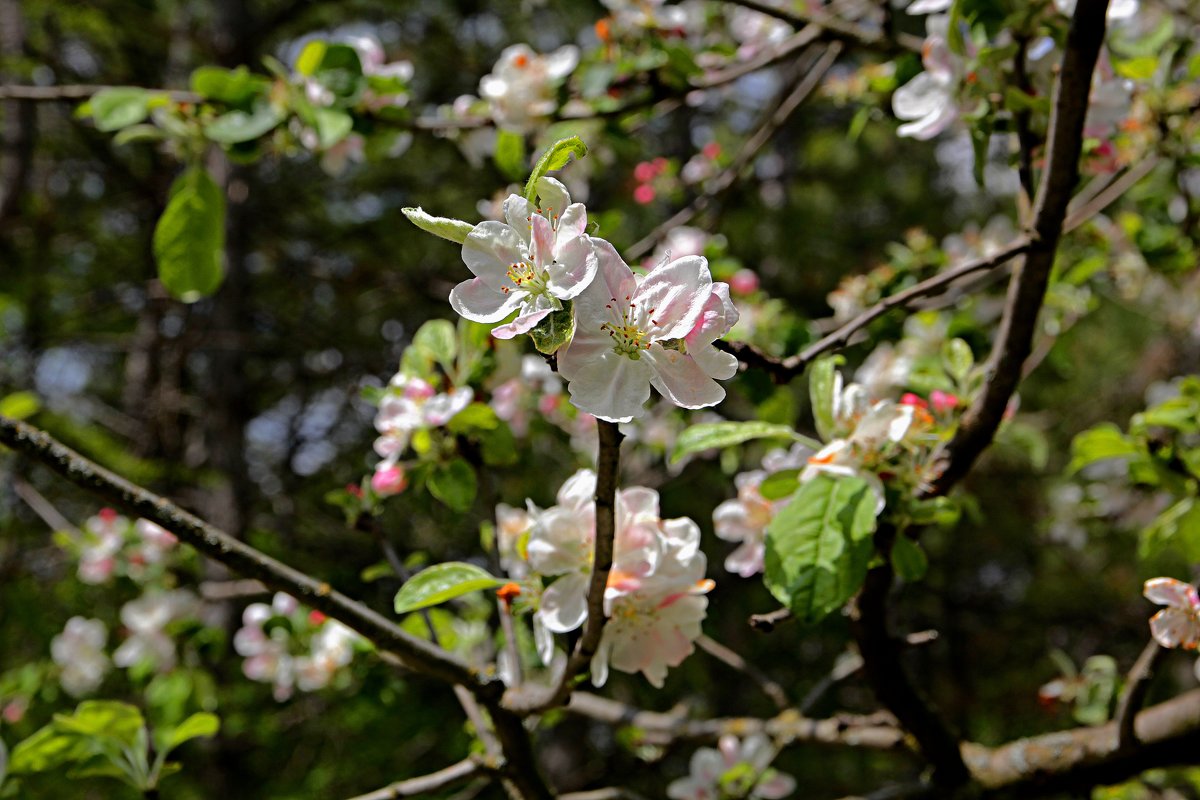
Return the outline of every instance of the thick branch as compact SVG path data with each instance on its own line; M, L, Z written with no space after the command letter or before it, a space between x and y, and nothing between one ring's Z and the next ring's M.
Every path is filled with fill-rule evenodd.
M1107 0L1080 0L1073 18L1059 78L1055 86L1049 136L1050 148L1045 172L1034 207L1034 239L1021 265L1015 270L995 347L985 367L985 387L963 417L956 434L941 457L942 471L930 494L944 494L965 475L995 435L1009 401L1020 380L1024 361L1028 357L1073 189L1077 183L1083 135L1093 70L1104 38Z
M514 688L506 694L504 706L521 715L544 710L567 702L575 679L589 668L591 660L599 647L607 617L604 608L604 595L612 565L615 534L615 506L622 435L617 424L600 420L598 425L598 451L595 502L595 535L593 559L587 599L588 615L580 638L558 682L547 691L528 686Z
M887 603L893 580L893 573L888 555L896 529L884 525L875 536L884 562L870 570L856 603L853 630L863 661L863 670L877 698L915 738L923 754L934 768L934 782L944 786L956 786L965 783L970 776L962 760L958 741L928 701L911 682L902 666L900 641L889 635L887 628Z
M97 494L113 505L160 525L202 553L246 577L258 579L270 588L288 593L353 629L384 650L393 652L409 669L449 682L466 685L482 697L495 697L502 687L501 683L483 677L463 661L403 631L394 623L362 604L336 591L327 583L319 581L256 550L162 498L123 479L63 445L48 434L30 425L0 416L0 443L41 463L73 483Z

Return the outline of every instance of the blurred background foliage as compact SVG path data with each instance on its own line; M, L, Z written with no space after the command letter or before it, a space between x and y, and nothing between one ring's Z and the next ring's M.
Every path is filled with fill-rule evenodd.
M406 153L327 176L313 156L272 157L244 166L213 158L228 199L226 279L217 295L188 306L169 298L155 279L150 236L180 165L149 146L114 144L62 103L2 104L6 131L26 114L29 172L0 191L0 397L27 390L37 398L31 420L98 462L179 501L230 532L388 613L398 579L363 574L381 559L373 537L349 529L326 495L370 472L373 411L361 389L386 383L414 331L429 318L451 318L446 293L465 274L455 246L420 233L399 215L403 205L473 221L508 183L489 160L473 167L452 139L418 131ZM931 532L925 542L933 566L924 582L906 587L893 624L899 632L937 629L937 641L911 649L908 666L966 737L989 744L1071 723L1071 706L1039 699L1038 688L1061 675L1056 649L1076 664L1105 653L1126 668L1148 637L1140 581L1161 573L1190 578L1186 553L1166 551L1151 565L1137 561L1137 531L1153 514L1086 514L1092 494L1062 474L1075 433L1106 419L1123 427L1156 383L1200 369L1195 326L1184 336L1161 307L1179 298L1124 292L1111 280L1097 284L1023 389L1019 417L966 485L975 500L956 528ZM258 66L268 54L290 64L301 36L373 31L389 55L414 63L413 104L422 110L474 91L505 45L526 40L540 51L587 38L605 9L596 2L319 2L315 0L107 0L87 4L0 0L7 23L19 18L25 37L10 36L0 64L5 83L77 83L182 88L197 65ZM838 281L899 260L1014 208L1012 192L982 190L970 179L971 148L957 137L932 144L897 138L890 115L877 111L850 137L859 104L832 90L814 99L780 131L756 161L754 177L738 182L703 223L802 320L789 346L815 336ZM361 658L340 685L278 703L266 685L245 680L230 645L242 605L209 603L208 630L168 676L112 671L97 695L135 703L153 720L208 709L222 718L222 734L179 751L185 769L168 784L171 798L337 798L440 767L464 755L472 738L448 689ZM75 614L115 621L135 586L95 587L74 581L74 563L18 490L24 483L76 526L96 512L97 502L9 455L0 487L0 705L25 704L0 722L0 736L11 746L75 703L59 690L48 660L49 641ZM668 113L560 124L553 136L581 133L594 152L573 169L586 176L588 206L618 249L633 244L678 208L679 194L638 206L631 199L636 164L662 156L682 163L710 140L735 153L787 68L743 80ZM702 524L715 589L705 631L759 665L798 698L825 676L848 645L847 621L837 614L812 630L788 625L767 636L753 632L745 618L775 605L759 581L734 578L719 567L729 546L712 535L711 510L732 494L736 459L694 461L672 476L661 459L642 464L636 478L662 491L664 517L688 515ZM561 432L547 426L512 466L491 470L471 510L460 515L415 492L391 502L379 525L403 556L432 561L478 557L480 524L492 519L495 502L545 504L578 463ZM661 750L638 744L636 735L556 713L536 736L547 775L564 790L605 784L616 774L649 796L662 796L663 778L684 775L689 748ZM755 687L701 652L671 673L665 694L636 677L614 676L611 695L659 711L685 701L700 714L771 714ZM1193 267L1195 200L1177 227L1166 207L1177 194L1178 165L1163 164L1112 217L1152 268L1175 274ZM834 797L914 772L903 756L803 747L785 751L776 766L796 776L804 797ZM802 380L783 392L752 371L733 380L725 411L807 425ZM27 797L89 798L134 796L114 784L46 776L24 785ZM812 714L876 709L869 688L854 678L824 696ZM1114 235L1086 228L1069 242L1066 263L1097 257L1107 276ZM998 301L995 288L948 317L981 357L988 341L973 312ZM833 74L846 78L882 57L853 50ZM896 340L903 330L898 317L873 328L871 341ZM185 580L224 582L219 567L193 565ZM1190 663L1168 660L1175 677L1190 682ZM739 468L754 466L763 449L750 447ZM860 344L847 354L857 364L870 348ZM1154 698L1170 693L1171 679L1155 684Z

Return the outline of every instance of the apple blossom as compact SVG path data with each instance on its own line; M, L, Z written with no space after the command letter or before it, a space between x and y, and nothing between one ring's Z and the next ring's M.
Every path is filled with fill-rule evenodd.
M116 556L125 544L125 535L129 522L127 518L117 514L112 508L104 508L96 515L90 518L84 523L78 577L82 582L90 584L99 584L107 582L115 572L117 564Z
M741 741L731 735L721 736L717 749L699 747L692 756L688 776L674 781L668 786L667 795L672 800L719 800L726 797L743 797L777 800L789 796L795 789L795 779L768 767L775 754L775 749L768 738L761 734L753 734Z
M660 552L657 566L642 573L623 571L614 561L604 598L604 611L609 618L591 663L592 683L599 687L606 682L610 667L628 673L641 672L654 687L662 688L668 668L677 666L694 651L694 642L701 634L701 623L707 612L707 594L715 583L705 578L706 558L700 547L700 528L689 518L662 520L658 527Z
M1168 606L1155 614L1149 622L1153 638L1163 647L1194 650L1200 647L1200 598L1195 587L1188 583L1170 578L1154 578L1146 581L1144 585L1144 597L1158 604Z
M377 472L394 466L407 446L414 431L421 429L442 426L468 406L473 398L473 391L468 387L461 387L449 393L439 393L432 385L420 378L399 372L390 380L388 390L381 401L375 420L375 426L380 435L374 443L374 449L385 460L376 467Z
M176 660L175 642L164 630L170 622L194 616L198 613L199 600L191 591L181 589L168 592L148 592L135 600L128 602L121 608L120 618L123 625L131 634L112 655L115 666L127 668L148 662L158 672L166 672L174 667Z
M370 481L372 489L378 496L384 497L402 493L407 486L407 480L403 466L397 464L376 469Z
M556 88L575 68L579 61L579 51L574 45L566 45L546 55L536 54L527 44L515 44L505 49L490 73L482 78L479 85L480 96L488 102L493 117L498 127L524 133L531 130L539 119L549 116L558 106L554 96Z
M762 481L772 473L802 467L811 451L798 443L790 451L772 450L763 460L763 469L739 474L734 478L738 491L737 498L722 502L713 512L715 534L723 540L742 543L724 561L725 570L743 577L750 577L762 571L764 566L766 528L776 514L791 498L784 498L776 501L766 500L759 491Z
M462 258L475 277L459 284L451 291L450 302L455 311L469 320L495 324L515 311L519 314L513 322L493 328L492 334L498 338L508 339L529 331L552 312L562 308L562 301L573 299L586 289L596 275L597 263L590 238L585 233L587 222L586 210L580 202L572 204L565 186L553 178L540 178L537 185L542 205L540 209L519 195L511 194L504 204L505 223L490 220L477 224L463 243Z
M651 385L673 404L692 409L712 406L724 399L725 390L715 380L734 376L738 361L730 354L717 350L712 343L731 329L739 317L730 299L726 283L713 284L706 259L692 255L659 266L639 280L608 241L593 239L600 267L594 283L576 299L576 329L571 344L559 355L559 373L567 379L573 405L603 420L623 423L642 415Z
M107 629L101 620L76 616L69 619L63 631L51 640L51 655L54 662L61 668L59 679L64 690L73 697L80 697L90 693L99 687L111 664L104 650L107 637Z
M944 15L935 15L927 18L927 36L923 46L922 59L925 70L894 92L892 100L893 110L898 118L909 121L897 128L898 135L923 140L931 139L946 129L958 116L956 94L960 77L958 59L951 53L947 40L949 18Z

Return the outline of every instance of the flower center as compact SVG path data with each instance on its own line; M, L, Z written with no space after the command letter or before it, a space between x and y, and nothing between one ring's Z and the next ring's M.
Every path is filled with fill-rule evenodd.
M615 298L611 298L611 302L605 306L610 311L613 321L602 323L601 328L614 340L613 350L634 360L640 360L640 352L650 348L650 333L639 326L636 301L632 301L630 296L625 296L625 303L621 303ZM655 310L652 308L647 311L646 315L652 314ZM651 319L651 323L656 324L655 320Z
M545 276L541 275L529 260L513 263L508 268L506 275L513 284L515 289L521 290L533 295L545 294L547 290ZM501 291L506 294L514 289L509 287L502 287Z

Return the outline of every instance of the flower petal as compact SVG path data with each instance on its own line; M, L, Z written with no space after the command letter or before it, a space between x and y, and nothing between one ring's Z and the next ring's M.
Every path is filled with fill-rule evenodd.
M484 323L493 323L502 320L520 307L528 294L522 291L500 292L482 278L478 277L459 283L450 293L449 300L452 307L456 312L468 320Z
M680 407L694 409L716 405L725 398L725 390L710 377L689 355L673 350L667 350L657 343L652 343L651 347L642 353L642 359L650 362L655 372L650 382L667 399Z
M568 241L565 246L559 248L553 264L549 264L546 269L548 289L553 296L566 300L574 298L581 294L594 280L598 269L598 260L589 237L581 236Z
M512 264L524 261L526 256L521 238L511 226L495 221L487 221L477 224L463 243L462 254L463 261L473 274L482 279L497 292L503 287L514 287L513 282L508 277L508 271Z
M536 212L534 205L520 195L510 194L503 204L503 212L508 225L517 233L524 244L528 245L530 240L530 219Z
M615 353L607 342L600 342L601 347L580 347L578 337L560 357L560 373L567 377L571 401L577 408L601 419L613 422L627 422L645 413L644 405L650 394L651 367L646 359L636 360Z
M712 292L712 281L706 258L697 256L688 256L657 267L649 273L639 286L634 296L640 329L652 331L655 340L684 338L695 326Z
M567 208L571 205L569 193L565 186L555 178L549 177L540 177L537 183L537 192L539 200L539 209L547 218L552 219L556 216L561 217Z
M1195 616L1178 608L1170 607L1160 611L1151 618L1150 625L1153 638L1161 645L1168 648L1182 647L1186 649L1195 649L1200 642L1200 623Z
M546 309L522 314L509 323L492 329L491 333L495 338L505 340L511 339L518 335L526 333L533 329L540 321L551 313L553 309Z
M587 616L587 594L589 577L583 573L575 572L559 578L545 590L538 613L545 627L552 632L563 633L574 630L582 624Z
M1155 603L1185 610L1190 610L1200 608L1200 599L1197 595L1197 590L1191 584L1171 578L1157 578L1145 581L1144 596Z

